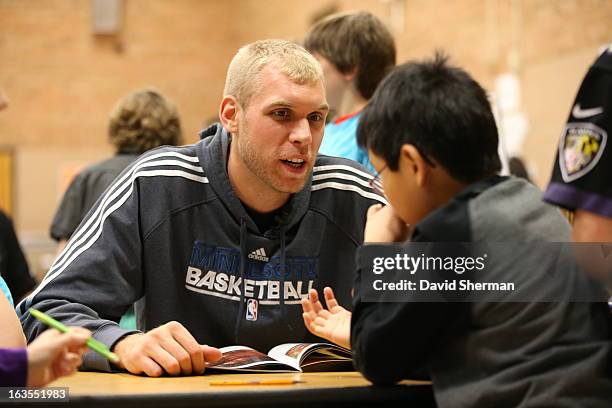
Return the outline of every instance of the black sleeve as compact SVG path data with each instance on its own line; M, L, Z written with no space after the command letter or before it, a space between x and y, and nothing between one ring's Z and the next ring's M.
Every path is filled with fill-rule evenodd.
M36 282L30 274L27 262L20 246L11 221L4 213L0 212L0 274L6 282L16 302L24 296L35 287Z
M374 302L361 302L359 292L360 278L357 278L351 324L351 340L355 368L374 384L385 384L394 383L403 379L414 378L416 373L423 373L435 352L456 329L467 321L467 303L462 303Z
M73 180L66 191L54 216L50 229L50 234L53 239L57 241L69 239L81 221L85 213L83 197L85 197L84 189L86 184L81 175L77 175Z

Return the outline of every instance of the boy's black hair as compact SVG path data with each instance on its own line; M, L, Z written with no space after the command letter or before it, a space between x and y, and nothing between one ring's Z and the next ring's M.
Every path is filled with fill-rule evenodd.
M495 174L502 168L498 152L498 135L495 120L484 89L462 69L448 65L446 56L438 51L433 59L422 62L411 62L400 65L383 81L364 110L357 132L358 144L384 159L391 170L397 170L401 145L412 144L429 160L433 160L445 168L453 178L466 182L473 182Z

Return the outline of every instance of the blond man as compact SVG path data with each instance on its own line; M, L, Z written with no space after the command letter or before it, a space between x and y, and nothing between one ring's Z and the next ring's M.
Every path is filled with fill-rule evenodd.
M201 141L193 145L158 149L142 156L119 176L81 224L39 288L17 307L27 336L32 340L42 329L26 311L32 304L59 320L86 327L120 356L122 369L151 376L200 374L206 363L220 358L218 347L239 343L264 351L279 343L315 340L302 323L300 300L312 289L334 286L339 303L348 308L356 248L362 240L367 207L385 200L368 186L372 177L346 160L317 156L328 108L320 65L304 48L281 39L254 42L240 49L229 66L224 95L219 107L220 122L201 132ZM147 309L137 307L139 331L123 330L115 323L129 304L142 298ZM109 371L113 367L95 355L86 354L84 367Z

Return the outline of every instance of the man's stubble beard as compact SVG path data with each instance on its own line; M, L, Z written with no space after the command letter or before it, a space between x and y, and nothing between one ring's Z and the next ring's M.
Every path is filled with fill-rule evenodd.
M277 184L274 176L266 164L264 159L259 155L256 147L254 147L249 134L248 125L246 120L241 120L238 132L237 152L241 160L249 171L259 180L265 185L279 193L288 194L286 193L293 194L302 190L308 179L308 177L306 177L297 189L284 190L282 187Z

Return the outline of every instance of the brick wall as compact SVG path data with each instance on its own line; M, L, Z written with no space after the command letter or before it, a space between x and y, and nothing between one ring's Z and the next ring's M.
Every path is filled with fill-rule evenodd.
M299 39L308 28L313 15L334 6L339 10L368 9L386 21L401 21L391 15L391 10L404 10L403 27L394 26L400 61L432 55L432 49L442 48L451 54L453 61L463 66L490 90L496 75L514 68L522 82L524 107L531 126L523 150L540 186L546 185L557 138L579 82L599 45L612 40L612 2L605 0L358 0L351 1L303 0L125 0L122 32L114 37L98 37L91 34L91 2L87 0L0 0L0 86L10 98L11 107L0 114L0 145L12 146L16 153L14 212L17 226L24 234L44 237L61 192L62 169L99 160L112 153L105 139L108 112L119 97L139 87L154 85L177 103L182 119L186 142L194 142L203 122L216 113L228 61L240 45L257 39L270 37Z

